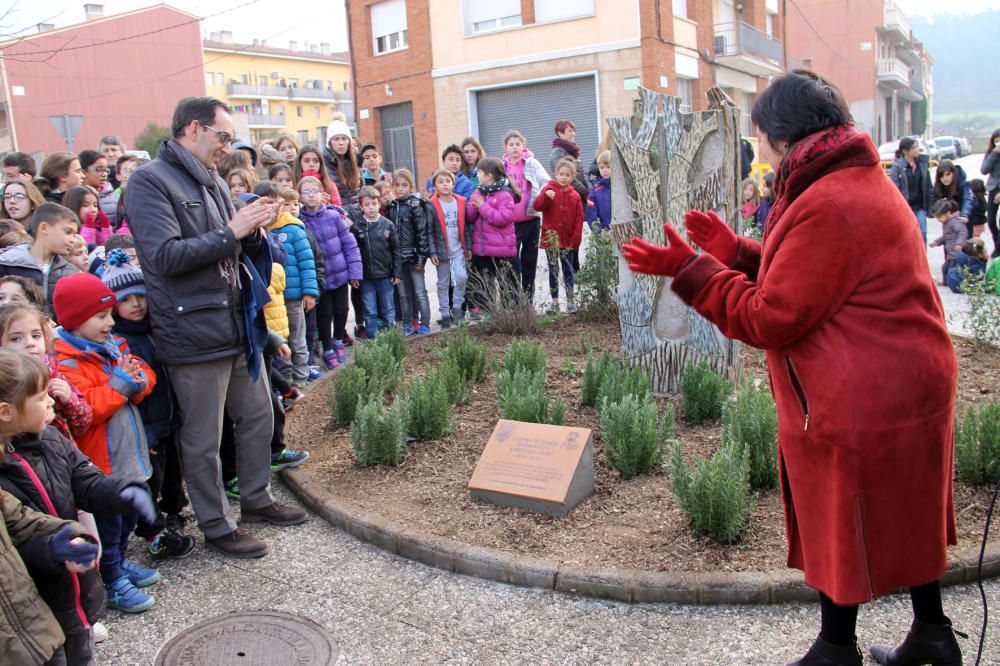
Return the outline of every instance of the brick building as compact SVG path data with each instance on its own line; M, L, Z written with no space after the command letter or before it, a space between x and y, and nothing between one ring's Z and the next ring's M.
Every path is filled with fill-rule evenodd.
M116 15L103 16L103 6L87 4L85 22L60 28L42 24L37 35L0 43L0 152L19 150L31 153L50 153L68 148L49 120L49 115L83 115L83 123L75 139L75 151L96 147L101 135L116 134L131 147L137 135L151 122L168 127L177 100L188 95L205 95L200 29L198 17L162 4Z
M766 85L767 77L784 72L781 11L777 0L574 0L347 0L359 137L381 144L390 167L407 166L425 178L438 164L442 147L470 135L478 136L489 154L500 154L502 133L514 127L524 132L531 148L547 159L555 120L566 117L576 122L583 160L588 164L605 130L604 118L630 113L637 86L679 96L692 111L706 108L705 91L715 83L725 88L746 114L745 133L749 133L749 112L757 93Z

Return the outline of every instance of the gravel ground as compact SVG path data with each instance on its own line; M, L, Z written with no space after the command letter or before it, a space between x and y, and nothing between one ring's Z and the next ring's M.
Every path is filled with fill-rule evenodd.
M234 562L200 546L189 559L161 563L162 581L149 590L157 596L157 606L137 617L111 612L105 621L111 637L97 648L100 664L151 664L162 644L191 625L228 612L259 609L283 611L311 618L325 627L340 650L339 664L434 663L529 664L665 663L678 664L783 664L801 657L818 633L819 613L815 603L766 606L727 606L631 605L521 588L448 573L406 560L359 542L313 515L307 524L291 528L268 527L252 530L270 542L272 554L259 560ZM908 597L896 595L863 607L859 620L859 640L865 650L872 643L896 643L904 637L911 619ZM983 617L982 601L975 585L945 590L945 609L957 628L971 636L962 642L967 663L973 663ZM955 333L964 333L960 314L966 306L965 297L940 289ZM988 629L983 664L1000 665L1000 632L993 623ZM536 305L547 302L547 275L543 259L538 269ZM985 582L986 596L992 609L1000 609L1000 581ZM940 275L941 250L927 253L934 276ZM298 504L279 481L274 490L282 501ZM934 239L941 226L930 219L928 234ZM436 296L431 286L432 321L437 319ZM148 562L143 554L134 553L135 561ZM430 266L427 283L432 286L434 273Z

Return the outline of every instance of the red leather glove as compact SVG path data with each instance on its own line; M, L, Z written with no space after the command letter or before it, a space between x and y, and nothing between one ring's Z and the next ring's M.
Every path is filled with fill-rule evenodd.
M668 246L662 246L650 243L642 238L635 237L622 248L622 254L633 271L648 274L673 277L692 259L696 256L695 252L680 236L669 223L663 225L664 234L669 244Z
M688 234L692 241L725 265L730 266L735 261L738 245L738 237L715 212L709 210L708 214L693 210L685 214L685 222Z

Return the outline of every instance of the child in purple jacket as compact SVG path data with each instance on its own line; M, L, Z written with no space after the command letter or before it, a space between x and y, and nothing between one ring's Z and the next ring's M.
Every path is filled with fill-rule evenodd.
M508 179L502 162L495 158L485 158L478 163L479 189L470 196L466 206L466 222L474 225L470 241L472 278L469 283L468 295L472 307L470 311L474 319L489 303L484 295L494 291L495 284L498 279L506 281L514 293L518 292L519 282L513 261L517 254L517 243L514 223L516 215L516 205L522 198L516 187Z
M315 238L325 263L325 278L317 304L317 313L320 339L323 347L323 359L327 369L332 369L345 362L343 342L348 313L348 284L358 289L363 275L361 257L357 242L350 229L335 207L323 204L321 183L318 179L306 176L299 181L298 188L303 207L300 213L300 218Z

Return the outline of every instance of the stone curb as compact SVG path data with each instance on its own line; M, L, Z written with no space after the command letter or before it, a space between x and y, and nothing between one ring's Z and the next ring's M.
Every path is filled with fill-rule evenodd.
M785 570L766 572L658 572L632 569L590 568L566 564L554 560L515 555L494 548L472 545L410 529L340 500L300 468L282 470L280 474L293 493L308 507L327 521L358 539L412 560L447 571L520 586L546 589L592 597L622 601L694 604L770 604L818 600L817 592L806 585L800 572ZM941 581L943 587L976 582L979 545L963 549L959 557L951 560ZM1000 544L988 544L982 570L984 579L1000 576Z

